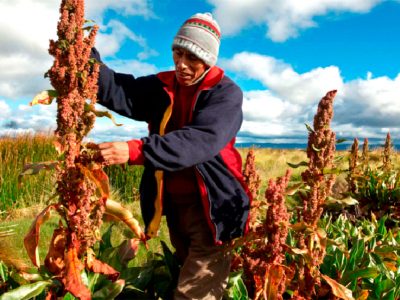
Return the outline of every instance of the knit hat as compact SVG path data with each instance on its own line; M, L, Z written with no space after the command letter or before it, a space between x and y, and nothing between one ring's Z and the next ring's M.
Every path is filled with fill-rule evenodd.
M174 38L172 47L181 47L191 52L207 64L207 65L212 66L216 64L219 51L221 33L220 32L220 28L217 22L215 21L210 13L197 13L185 21Z

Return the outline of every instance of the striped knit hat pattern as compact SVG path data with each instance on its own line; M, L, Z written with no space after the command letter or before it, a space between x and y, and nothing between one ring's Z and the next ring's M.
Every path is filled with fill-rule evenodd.
M174 38L172 47L181 47L191 52L199 58L209 66L214 66L217 61L219 50L221 33L220 32L220 28L217 22L215 21L210 13L197 13L185 21Z

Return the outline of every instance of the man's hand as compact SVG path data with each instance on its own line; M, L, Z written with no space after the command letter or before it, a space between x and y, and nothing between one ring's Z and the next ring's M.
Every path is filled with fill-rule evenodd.
M100 153L107 165L122 164L128 162L129 158L129 150L128 143L126 142L105 142L107 143L102 143L98 145L100 150Z

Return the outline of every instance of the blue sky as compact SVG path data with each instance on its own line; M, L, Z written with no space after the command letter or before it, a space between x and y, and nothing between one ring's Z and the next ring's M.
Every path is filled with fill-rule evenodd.
M100 28L96 44L105 62L115 70L140 76L172 68L171 43L174 35L183 21L196 12L212 12L222 28L222 38L218 65L225 69L226 73L240 85L244 92L244 120L237 142L299 143L305 142L307 134L304 123L312 123L318 101L328 90L337 89L338 93L335 100L335 114L332 127L339 137L368 139L381 142L389 130L395 142L400 139L400 27L398 21L400 14L400 1L360 0L310 0L306 1L286 0L196 0L192 1L178 0L151 1L147 0L86 0L86 17L96 21ZM36 93L52 87L43 75L51 65L53 59L47 52L48 40L55 37L59 0L20 0L8 1L0 0L0 134L55 130L55 106L30 107L26 106ZM117 128L108 120L98 119L90 138L97 141L128 140L146 135L146 124L118 118L125 125Z

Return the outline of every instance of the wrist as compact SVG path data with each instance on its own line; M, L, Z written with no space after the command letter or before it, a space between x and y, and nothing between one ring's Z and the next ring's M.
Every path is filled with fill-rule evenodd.
M129 149L129 159L128 163L131 165L143 165L144 163L144 157L142 149L143 148L143 144L142 140L131 140L127 142Z

